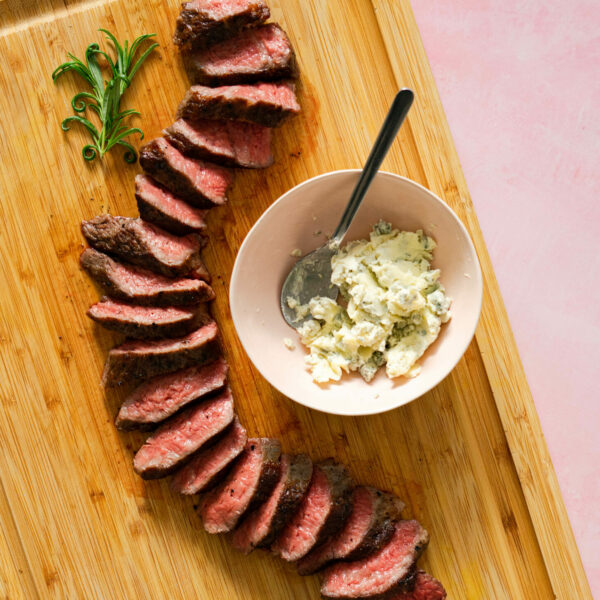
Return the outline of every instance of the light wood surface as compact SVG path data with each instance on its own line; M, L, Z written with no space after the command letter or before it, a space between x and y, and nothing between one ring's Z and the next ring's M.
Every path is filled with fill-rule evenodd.
M297 50L303 74L300 93L304 114L275 133L276 164L265 172L240 172L229 206L209 214L211 241L204 254L218 295L213 309L223 334L239 416L252 434L279 436L286 451L308 451L315 459L332 456L347 462L358 481L393 490L407 502L406 515L420 519L433 537L423 565L446 584L451 599L585 599L591 597L508 321L409 4L403 0L271 0L273 18L286 28ZM117 0L81 2L3 0L0 4L0 278L0 598L203 598L298 600L318 598L318 579L297 577L293 568L261 552L245 558L229 548L226 540L204 534L193 510L194 500L174 496L165 481L144 483L132 471L130 458L144 436L118 433L112 424L120 393L105 394L98 385L103 362L116 337L91 324L83 314L99 293L77 266L82 247L79 221L104 211L134 216L133 179L140 167L125 165L117 153L102 163L84 164L79 152L86 139L78 130L65 135L58 126L81 82L67 76L55 87L49 75L69 51L81 56L88 43L101 38L95 29L108 26L121 39L156 30L162 47L141 70L126 103L143 111L142 126L149 139L170 123L187 84L170 39L179 5L175 0L134 3ZM263 210L284 191L310 176L335 169L361 166L396 89L407 84L416 90L417 100L383 168L415 179L443 197L467 225L477 248L485 277L484 307L476 338L455 370L433 391L411 405L379 417L334 418L297 406L273 390L250 365L235 335L228 308L228 285L235 254L244 236Z

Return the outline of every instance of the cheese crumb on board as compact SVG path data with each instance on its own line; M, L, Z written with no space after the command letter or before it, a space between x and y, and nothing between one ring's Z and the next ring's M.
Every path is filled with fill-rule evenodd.
M305 360L316 382L338 381L344 372L358 371L366 381L370 381L381 367L385 367L388 377L414 377L421 371L417 361L438 336L442 325L450 319L450 301L440 281L440 270L430 268L436 242L420 230L413 232L399 231L382 220L374 226L370 239L351 242L332 257L332 283L340 287L341 303L324 297L314 297L307 305L292 307L311 317L297 329L302 341L310 351Z

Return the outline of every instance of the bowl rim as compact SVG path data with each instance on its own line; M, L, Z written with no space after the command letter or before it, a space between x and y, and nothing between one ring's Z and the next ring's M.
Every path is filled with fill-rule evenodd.
M381 170L377 172L376 177L382 176L400 180L419 189L433 198L455 221L465 237L474 257L474 272L478 293L476 317L471 331L455 360L450 363L449 369L443 369L441 374L433 379L430 385L417 396L400 401L396 404L382 409L371 409L367 408L363 411L348 412L326 409L317 405L309 399L305 400L290 396L276 385L270 379L258 366L251 353L240 335L233 305L233 299L236 292L240 263L239 259L243 254L249 239L261 222L266 219L271 212L290 195L306 185L317 180L349 173L360 173L363 169L357 168L330 171L317 175L303 181L291 188L275 200L261 215L249 230L238 250L230 278L229 301L233 324L238 338L248 357L254 366L267 381L273 387L290 400L308 408L327 414L342 416L367 416L386 413L406 405L418 399L433 389L451 373L464 355L474 337L481 315L483 299L483 277L477 252L467 228L450 206L435 193L419 183L407 177L386 171Z

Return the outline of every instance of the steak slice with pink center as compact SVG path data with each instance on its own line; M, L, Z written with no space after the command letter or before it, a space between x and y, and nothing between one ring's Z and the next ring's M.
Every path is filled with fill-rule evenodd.
M309 489L297 511L276 539L271 549L283 559L289 561L296 561L303 557L315 547L330 536L338 532L342 527L352 508L352 495L353 483L344 465L338 464L330 459L318 465L315 465Z
M202 233L206 227L205 218L206 210L194 208L184 201L175 196L151 177L139 174L135 177L136 189L135 194L140 215L143 219L175 235L185 235L191 233Z
M385 596L386 600L445 600L447 596L446 592L441 583L430 575L423 571L418 570L414 579L414 587L409 590L400 590L396 592L392 592Z
M163 477L175 470L212 438L222 432L226 427L232 423L234 416L233 396L228 388L222 394L186 409L179 414L173 417L158 429L137 452L134 458L134 470L145 479L153 479Z
M139 304L152 306L189 305L212 301L215 297L214 290L206 283L198 279L191 279L182 278L174 279L165 277L144 269L116 261L107 255L92 248L86 248L80 256L80 264L97 283L101 285L110 296Z
M194 366L165 375L155 377L143 383L130 394L122 405L116 419L116 425L118 429L123 430L138 428L142 429L149 428L163 421L189 404L212 393L222 389L226 383L228 368L226 361L221 357L215 361L202 366Z
M392 591L411 575L411 571L416 561L425 549L429 540L428 532L415 520L398 522L395 526L395 530L390 541L376 553L365 559L346 563L337 563L327 568L324 572L321 593L325 598L370 598L377 597Z
M203 522L205 530L210 533L224 533L232 530L244 514L249 510L265 501L271 492L279 477L281 446L278 440L266 438L252 438L247 441L245 450L237 460L228 476L215 488L207 493L202 499L198 510Z
M192 122L180 119L163 132L167 140L180 151L187 156L213 161L228 166L238 166L246 168L264 168L269 166L274 162L271 150L271 129L257 124L240 121L203 119Z
M87 314L90 318L107 329L121 333L129 337L140 339L156 339L181 336L186 334L197 328L201 320L206 318L207 311L205 306L197 306L192 308L182 307L155 307L134 305L104 297L100 302L93 305L88 309Z
M270 127L276 127L300 112L300 107L297 101L294 84L289 82L279 83L262 83L254 85L246 85L224 86L213 88L197 85L191 87L186 94L178 109L177 118L182 118L190 120L209 119L227 119L247 121Z
M177 237L143 220L104 214L82 223L82 233L92 247L100 251L118 256L129 262L149 269L166 276L179 276L187 274L198 266L201 262L199 254L201 247L200 239L195 235Z
M353 492L353 505L352 512L346 521L343 528L338 534L315 549L298 562L298 574L305 575L313 573L332 561L337 560L357 560L373 554L388 542L395 530L394 524L399 518L404 505L397 497L371 487L356 487Z
M268 7L264 0L196 0L183 3L181 11L177 21L173 42L183 50L206 47L235 35L245 28L261 24L269 18L270 12Z
M207 363L217 358L220 354L217 323L211 320L186 336L161 340L145 341L128 341L110 350L103 373L102 382L104 386L117 386L129 381L135 381L171 372L188 367Z
M156 180L177 196L198 208L210 208L227 203L227 192L233 181L233 175L231 171L223 167L210 163L186 157L163 138L156 138L141 148L139 161L143 169Z
M276 24L271 23L259 27L245 30L237 35L201 51L185 55L184 61L191 83L210 86L229 85L290 78L299 76L294 52L286 33Z
M191 495L205 491L217 484L232 463L244 450L247 440L247 432L236 417L222 438L213 445L195 454L190 461L175 473L171 482L171 488L176 492L187 495Z
M235 531L232 538L232 545L240 551L249 554L254 548L268 546L281 530L289 518L294 514L307 491L312 472L312 462L308 456L304 455L291 456L283 455L281 459L281 466L280 477L269 498L255 510L247 515L242 523Z

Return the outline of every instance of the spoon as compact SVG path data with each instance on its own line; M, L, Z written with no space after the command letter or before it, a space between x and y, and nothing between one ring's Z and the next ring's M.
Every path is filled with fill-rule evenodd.
M412 90L405 88L397 93L361 174L339 223L331 239L325 245L299 259L288 275L282 287L280 302L282 313L287 323L294 328L298 327L308 318L299 316L294 308L306 304L313 298L318 296L336 299L339 292L338 287L331 283L331 259L338 250L344 237L350 226L369 187L388 151L413 102L414 94Z

